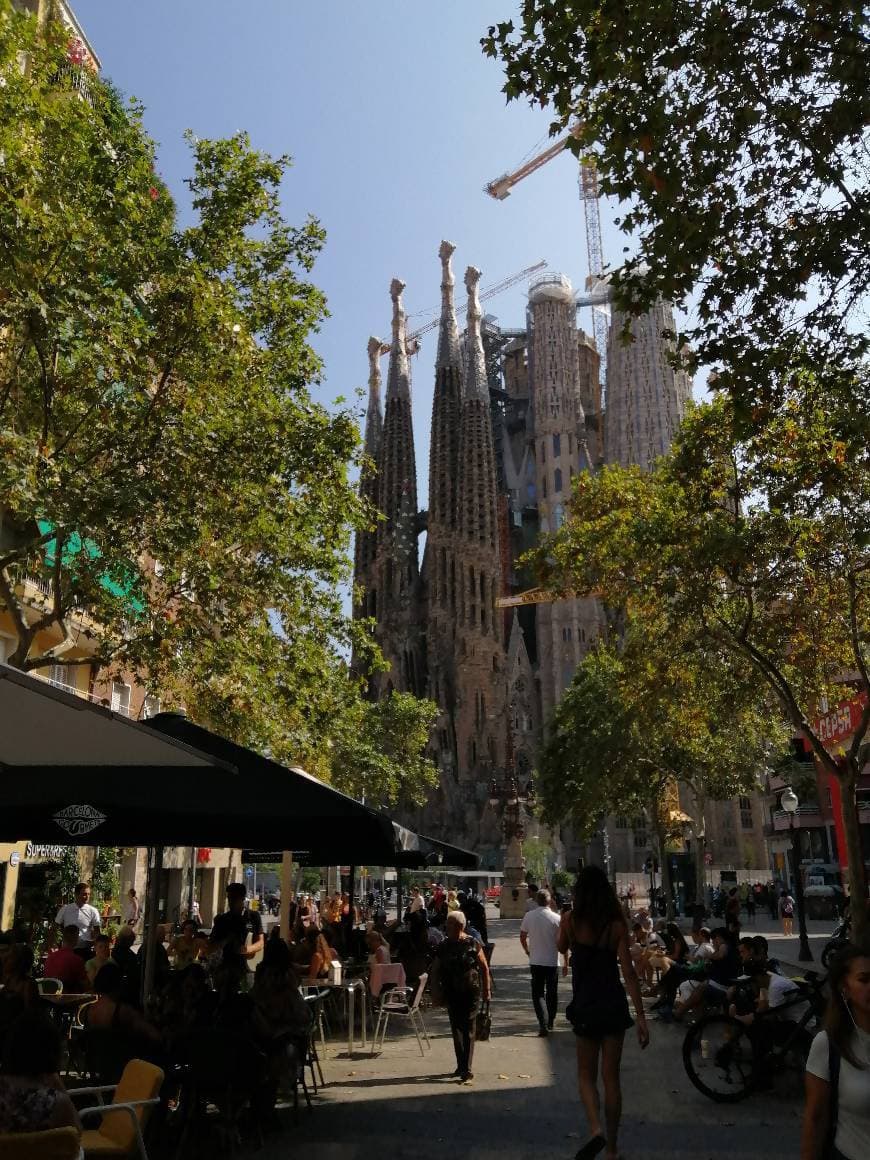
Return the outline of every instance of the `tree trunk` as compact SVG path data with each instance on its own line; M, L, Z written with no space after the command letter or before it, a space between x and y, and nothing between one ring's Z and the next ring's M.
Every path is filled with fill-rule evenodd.
M845 833L849 867L850 909L852 921L852 941L862 945L867 941L868 931L866 893L866 877L856 797L856 789L858 768L856 762L850 762L848 772L840 777L842 819Z
M653 815L655 819L655 825L660 857L660 879L666 902L666 916L669 921L675 918L671 870L666 850L666 839L665 828L659 816L657 803L653 808Z

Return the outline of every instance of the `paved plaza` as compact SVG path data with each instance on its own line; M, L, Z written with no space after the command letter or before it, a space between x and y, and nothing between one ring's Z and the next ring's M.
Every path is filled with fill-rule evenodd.
M567 979L561 983L557 1029L546 1039L539 1039L529 997L528 967L518 939L519 922L492 918L489 931L494 943L493 1039L475 1048L473 1085L463 1087L450 1077L455 1063L445 1015L438 1010L425 1013L433 1047L422 1059L414 1036L404 1027L391 1028L382 1054L373 1058L359 1050L350 1061L338 1032L325 1053L326 1088L316 1097L314 1113L301 1112L299 1128L268 1139L264 1150L249 1155L271 1160L306 1151L322 1160L361 1160L376 1156L417 1160L473 1157L477 1160L571 1159L587 1136L576 1090L573 1035L562 1016L570 993ZM797 1090L756 1095L738 1106L715 1105L692 1087L682 1067L682 1029L652 1020L650 1048L641 1054L632 1030L627 1036L623 1070L624 1116L620 1147L625 1160L716 1160L721 1157L762 1157L766 1160L791 1160L797 1156L801 1099ZM796 960L797 940L783 940L761 916L748 930L771 936L771 954ZM813 924L813 948L817 958L830 924Z

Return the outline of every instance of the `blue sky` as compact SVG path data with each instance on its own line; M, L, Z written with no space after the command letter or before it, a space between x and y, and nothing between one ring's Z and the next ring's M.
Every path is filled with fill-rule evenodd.
M180 202L191 163L182 132L189 127L199 136L223 136L245 128L258 148L295 159L283 192L284 211L292 222L314 213L327 230L327 245L313 275L328 297L331 315L314 341L325 362L324 383L315 393L326 402L366 384L368 335L390 336L389 280L395 275L407 282L406 307L410 314L438 306L439 297L438 243L446 236L458 246L454 261L459 287L466 264L479 266L485 286L544 258L580 286L587 272L584 223L574 159L566 153L526 180L506 201L496 202L482 193L485 182L516 166L548 134L548 114L503 99L500 65L483 57L478 42L490 23L513 16L515 6L505 0L403 0L210 0L73 0L73 5L110 79L146 105L146 126L159 145L159 170ZM412 365L420 504L424 507L435 341L430 334ZM522 325L526 287L521 284L485 305L507 326ZM602 204L606 256L615 261L624 242L608 224L612 211ZM592 324L585 311L578 320L588 331Z

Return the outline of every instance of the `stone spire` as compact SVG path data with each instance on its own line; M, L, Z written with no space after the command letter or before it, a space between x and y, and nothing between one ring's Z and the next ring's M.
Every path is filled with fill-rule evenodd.
M436 361L436 368L448 367L460 369L460 355L458 331L454 299L454 288L455 282L451 265L451 258L456 248L451 242L443 240L439 249L439 256L442 266L441 297L441 312L438 347Z
M387 387L387 405L392 397L405 399L410 407L410 370L407 350L406 319L402 296L406 284L399 279L395 278L391 281L390 294L393 303L392 338Z
M368 385L369 391L364 440L364 450L368 460L361 470L359 484L359 495L368 501L374 509L378 509L380 501L378 471L378 464L383 434L383 418L381 410L380 391L381 382L380 363L382 339L372 336L368 343L369 373ZM357 530L354 547L354 585L362 589L361 604L356 608L359 615L375 615L375 600L373 566L376 552L377 536L376 528L373 522L373 527Z
M465 371L464 392L464 400L479 399L489 407L489 391L486 372L486 364L481 330L482 314L478 290L481 274L479 270L470 266L465 272L465 284L468 296L467 309L467 355Z
M418 519L415 457L411 405L409 362L406 347L405 315L401 297L405 284L395 278L389 287L393 306L392 338L383 429L378 460L378 507L384 517L378 525L374 571L376 589L386 611L379 624L378 642L390 666L389 681L393 688L420 693L423 669L420 651L419 571L417 549Z
M380 448L383 431L383 418L380 393L381 385L380 360L383 342L380 338L373 336L369 338L367 350L369 362L368 393L364 445L366 454L376 462Z

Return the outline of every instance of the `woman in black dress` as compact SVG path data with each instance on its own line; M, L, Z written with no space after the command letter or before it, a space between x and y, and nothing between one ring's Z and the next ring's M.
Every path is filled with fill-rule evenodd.
M566 1013L577 1037L578 1087L590 1130L590 1138L576 1155L576 1160L589 1160L607 1147L607 1160L618 1160L617 1139L621 1110L620 1065L625 1031L632 1025L625 988L630 992L637 1018L637 1037L642 1049L649 1041L639 982L629 952L627 925L620 904L604 872L596 866L583 867L575 885L573 908L563 915L558 938L559 952L571 954L573 997ZM600 1101L597 1083L600 1057L603 1080L606 1139L602 1129ZM620 980L620 967L625 986Z

